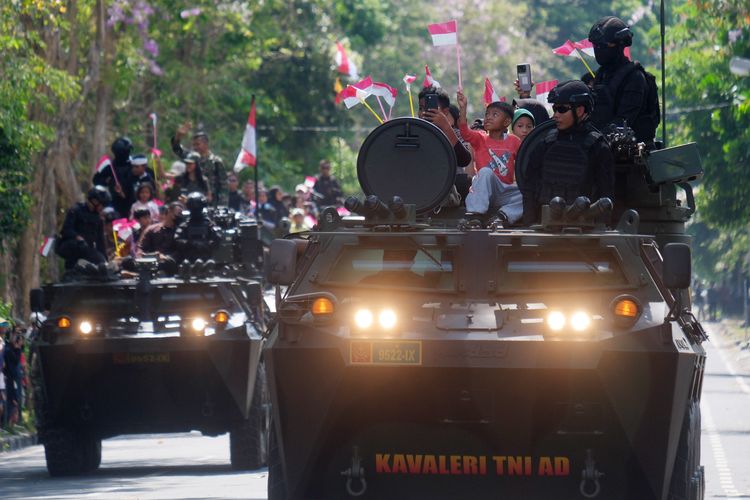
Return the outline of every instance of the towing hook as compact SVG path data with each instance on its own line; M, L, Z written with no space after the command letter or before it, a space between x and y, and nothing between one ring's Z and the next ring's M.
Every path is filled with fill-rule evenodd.
M358 447L354 446L353 449L352 463L351 467L346 470L341 472L341 475L347 478L345 486L349 496L356 497L363 495L367 489L366 479L364 477L365 472L361 465L361 458L359 455ZM359 487L355 490L354 485L358 483Z
M582 472L582 479L579 488L581 495L587 498L595 498L601 493L601 487L599 479L605 475L598 471L595 466L595 462L593 458L593 453L591 449L587 449L586 453L585 468ZM593 489L586 486L589 482L593 483Z

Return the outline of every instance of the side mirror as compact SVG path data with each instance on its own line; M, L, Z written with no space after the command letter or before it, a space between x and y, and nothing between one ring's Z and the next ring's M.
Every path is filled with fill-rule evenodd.
M267 278L270 283L278 285L289 285L293 283L296 276L297 246L293 240L280 239L276 239L272 242L268 256Z
M691 250L688 244L682 243L669 243L664 246L663 253L663 279L667 288L683 290L689 288L691 281Z
M32 312L40 313L44 311L45 305L45 298L43 289L39 288L35 288L30 290L30 305Z

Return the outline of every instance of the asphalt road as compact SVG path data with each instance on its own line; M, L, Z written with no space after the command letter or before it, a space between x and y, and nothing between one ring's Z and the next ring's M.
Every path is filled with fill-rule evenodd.
M213 499L266 499L267 473L265 469L244 473L234 471L230 468L228 435L213 438L192 434L135 436L104 441L101 468L92 475L70 479L49 477L46 471L43 448L37 446L17 452L0 454L0 498L5 499ZM731 360L734 354L725 347L720 336L711 334L712 342L707 343L708 359L702 398L702 462L705 466L707 483L706 498L750 498L750 373L737 373Z

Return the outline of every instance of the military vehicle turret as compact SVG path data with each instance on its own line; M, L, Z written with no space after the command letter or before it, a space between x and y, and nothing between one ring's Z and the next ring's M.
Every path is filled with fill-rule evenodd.
M427 498L622 499L701 499L704 489L700 453L700 399L705 357L703 329L690 312L685 294L691 277L690 250L677 225L639 225L640 207L583 200L558 201L544 209L541 224L527 228L482 227L466 221L459 210L439 208L455 179L455 159L448 140L430 122L400 117L382 124L365 139L358 156L358 177L366 199L346 202L357 215L341 218L332 210L323 211L316 231L273 242L268 263L269 280L287 289L277 294L277 318L264 352L274 412L269 459L269 499ZM629 156L631 175L658 204L645 218L649 221L684 215L677 200L664 195L673 185L700 175L700 167L636 148L638 154ZM619 212L610 229L596 220L614 210ZM657 163L677 166L671 176L660 178Z
M214 260L176 263L148 257L129 262L128 271L112 272L100 267L84 266L75 278L31 291L32 308L46 317L33 348L32 373L39 439L44 446L48 471L53 476L74 475L90 472L101 464L101 439L127 434L184 432L197 430L209 436L230 432L230 457L234 469L256 469L266 464L270 407L261 353L267 319L260 281L252 279L259 258L257 231L254 221L236 219L233 213L221 210L217 217L222 236L214 251ZM163 272L171 267L177 274Z

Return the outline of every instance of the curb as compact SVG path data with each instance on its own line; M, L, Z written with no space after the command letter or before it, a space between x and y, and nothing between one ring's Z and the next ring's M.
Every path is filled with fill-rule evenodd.
M23 434L21 435L14 435L0 438L0 455L3 453L17 451L24 448L38 444L37 443L37 434Z

